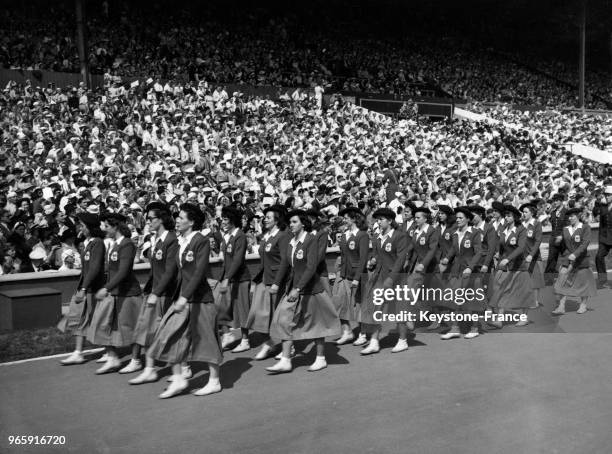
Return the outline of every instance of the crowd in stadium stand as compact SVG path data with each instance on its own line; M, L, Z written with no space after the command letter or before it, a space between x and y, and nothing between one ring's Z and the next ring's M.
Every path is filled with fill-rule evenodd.
M412 23L404 35L371 38L359 23L348 19L340 20L335 15L299 14L272 19L254 9L247 14L211 8L205 20L188 12L152 6L145 9L126 3L109 11L108 3L103 1L88 22L88 62L92 72L123 77L139 77L200 79L215 83L232 83L296 87L311 87L319 83L329 91L353 91L421 96L436 92L474 101L507 102L571 108L577 104L575 81L567 74L554 78L517 63L514 59L461 41L454 37L428 39L427 23ZM9 68L78 72L80 67L74 28L74 11L71 3L63 9L59 5L43 10L25 12L19 9L4 12L0 36L0 65ZM598 82L587 92L586 103L588 107L601 108L611 101L608 80L590 71L588 80ZM559 67L549 67L548 74L560 75ZM574 87L561 82L558 78L572 83Z
M487 112L511 125L464 121L436 122L395 119L337 100L325 107L320 98L298 92L284 94L278 102L237 93L227 93L222 87L201 82L170 85L146 80L137 85L110 83L102 89L90 90L80 87L57 89L12 84L0 93L2 136L0 147L0 253L3 273L78 268L80 239L75 216L79 212L120 212L128 217L131 234L139 249L136 261L146 261L149 235L143 210L153 199L169 203L176 211L182 202L193 201L208 213L206 228L218 233L221 207L233 204L243 211L243 228L249 240L249 252L256 252L262 233L262 209L279 202L290 208L316 208L329 219L329 242L332 246L341 221L335 217L344 206L357 206L368 215L381 206L393 207L401 221L402 209L409 202L428 206L436 217L439 204L451 207L476 203L490 209L493 201L506 201L517 206L534 200L544 218L553 195L562 192L569 205L583 207L585 221L591 219L591 210L611 176L611 167L582 159L570 153L564 144L575 140L610 149L610 121L576 115L539 113L525 116L501 110ZM371 234L377 228L370 217ZM219 244L214 244L214 254L219 254Z

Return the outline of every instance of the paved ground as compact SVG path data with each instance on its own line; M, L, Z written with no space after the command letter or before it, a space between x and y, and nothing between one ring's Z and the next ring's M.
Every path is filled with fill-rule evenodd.
M252 362L252 354L227 354L222 371L225 390L218 395L200 398L188 394L163 402L156 397L165 388L165 381L136 387L126 384L129 377L116 374L95 377L95 363L63 368L53 359L0 367L0 452L150 453L191 452L214 453L447 453L609 453L612 447L612 291L606 290L592 301L593 310L582 316L572 313L560 318L547 316L547 308L533 315L536 322L526 328L505 328L503 332L491 332L472 340L441 341L436 334L418 332L409 351L393 356L388 349L371 357L360 357L358 347L346 346L340 349L328 343L329 368L318 373L307 373L306 367L313 359L309 344L306 355L297 357L293 374L269 376L263 368L275 361ZM67 444L63 447L33 446L8 447L7 435L37 435L65 435ZM192 382L193 388L203 386L208 372L200 368ZM384 345L394 343L391 336Z

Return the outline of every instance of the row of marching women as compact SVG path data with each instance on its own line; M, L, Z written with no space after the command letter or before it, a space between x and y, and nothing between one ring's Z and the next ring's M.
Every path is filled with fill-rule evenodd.
M476 205L453 208L441 205L439 218L434 220L428 207L407 202L399 225L397 213L388 207L374 211L375 235L368 235L366 217L357 207L348 207L338 213L344 219L335 279L331 287L326 262L328 231L325 218L316 210L287 212L284 206L274 205L264 209L265 233L260 243L258 268L250 270L246 262L247 241L241 229L241 213L231 205L221 210L223 266L213 267L209 263L211 230L203 229L206 214L196 205L184 203L175 219L167 205L155 202L147 206L147 221L153 236L149 256L151 267L149 277L142 291L132 268L136 251L123 215L82 213L78 216L80 228L86 238L82 256L83 267L76 292L60 328L75 334L76 350L61 363L67 365L84 363L83 340L106 347L97 374L140 372L128 382L134 385L158 382L157 364L166 363L173 372L160 399L183 394L192 375L190 362L207 362L209 374L207 384L193 393L200 396L221 392L220 369L225 349L239 354L251 349L249 337L255 331L266 338L254 359L263 360L279 352L276 363L266 369L273 374L293 371L294 341L314 341L316 355L308 370L314 372L326 368L325 338L333 337L338 345L350 343L362 347L361 355L378 354L383 321L379 314L464 312L473 314L519 312L526 316L517 325L527 325L529 310L541 304L539 290L545 286L540 255L542 228L535 205L528 204L518 207L495 202L489 218L484 208ZM580 208L567 210L569 222L562 232L560 273L554 288L561 299L555 313L564 313L566 297L580 298L579 314L586 311L587 298L595 294L595 283L586 251L590 240L589 226L580 222ZM413 320L396 318L398 339L391 353L408 350L408 335L414 328ZM375 296L399 286L421 290L410 301L395 296L379 302ZM442 339L461 337L459 325L453 322L441 334ZM131 360L124 366L118 357L121 348L131 348ZM476 338L482 331L481 323L473 323L465 338ZM461 298L467 289L485 291L482 298ZM234 340L230 328L240 329L240 340ZM427 329L439 329L435 321Z

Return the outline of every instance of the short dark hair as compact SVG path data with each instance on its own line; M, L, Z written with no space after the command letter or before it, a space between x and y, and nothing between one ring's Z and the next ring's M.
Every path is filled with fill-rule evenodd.
M168 211L159 209L150 209L148 213L153 213L153 215L161 220L163 227L167 230L171 231L175 229L175 221Z
M199 207L193 204L189 203L185 203L180 206L180 210L186 213L188 219L193 222L193 229L194 231L202 229L205 220L205 216L203 212L199 208Z

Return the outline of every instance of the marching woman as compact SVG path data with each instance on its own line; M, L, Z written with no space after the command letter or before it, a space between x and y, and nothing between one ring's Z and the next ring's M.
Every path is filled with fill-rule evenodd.
M330 285L327 267L326 256L329 235L328 226L328 220L322 212L312 209L305 211L312 223L312 230L310 231L310 235L315 237L318 247L318 258L317 273L320 277L323 287L329 295L332 295L332 290Z
M342 328L342 336L335 342L338 346L354 341L354 337L351 327L351 322L359 323L361 311L360 306L362 299L362 283L367 282L367 265L369 253L369 239L365 217L357 207L350 207L340 211L339 216L344 217L346 231L341 235L339 243L341 256L341 269L334 287L335 291L332 298L340 319Z
M89 329L94 311L96 301L95 294L104 284L105 278L104 262L105 258L104 232L100 228L100 222L97 215L85 212L78 215L81 231L85 238L81 258L82 268L76 293L70 302L68 315L60 322L59 329L63 332L71 331L75 335L76 344L75 351L68 357L61 361L61 364L66 365L80 364L86 361L82 354L84 340Z
M287 259L292 268L288 281L287 293L279 304L274 314L270 332L272 338L282 340L282 355L278 363L265 369L275 373L288 372L292 371L291 348L294 341L314 339L316 350L316 358L308 371L317 371L327 367L324 350L325 337L339 335L341 331L339 318L330 296L325 290L317 272L319 247L315 236L308 233L311 228L311 222L305 211L297 210L288 214L292 236L287 252Z
M274 312L283 295L289 268L287 254L290 238L286 223L286 210L284 206L274 205L264 209L264 224L266 231L259 246L260 267L253 280L253 295L252 302L246 325L248 329L264 334L267 338L254 359L262 360L268 357L274 346L269 336L270 326Z
M478 272L478 265L481 261L482 249L482 231L470 225L474 216L468 207L459 207L455 209L457 227L452 236L452 246L447 256L442 258L440 264L441 271L444 272L449 263L453 263L449 276L448 287L454 291L455 300L446 302L444 306L456 312L460 311L468 313L483 313L486 307L484 293L479 300L477 290L483 287ZM452 322L450 331L440 336L444 340L461 337L458 322ZM479 324L477 323L471 326L470 332L465 334L463 338L470 339L479 336ZM474 289L474 298L466 298L465 289ZM456 294L460 288L463 292L462 297Z
M542 224L535 218L537 214L537 208L535 204L528 203L521 206L519 210L523 215L523 226L527 232L527 242L525 262L527 262L533 290L534 288L535 298L534 306L538 307L541 303L539 296L540 289L545 288L545 283L542 268L540 253L540 247L542 240Z
M209 380L205 386L193 393L198 396L221 392L220 375L220 367L223 357L217 327L218 308L213 301L212 291L207 280L210 250L210 242L198 232L202 227L205 216L197 205L186 203L180 206L180 213L176 220L176 228L180 235L178 254L176 258L179 269L178 282L173 303L162 319L154 340L147 354L154 359L171 363L173 376L169 386L159 397L163 399L175 396L183 392L188 386L188 381L183 375L181 364L186 361L207 362L209 370Z
M512 205L505 205L504 215L505 219L504 229L501 233L499 243L499 260L494 280L490 304L502 317L506 310L520 311L526 315L529 308L533 305L534 297L534 291L531 284L531 279L528 272L528 265L525 259L527 247L527 232L521 222L521 212ZM524 326L528 324L527 317L517 323L516 326ZM502 327L502 321L490 322L498 328Z
M152 246L150 250L150 262L151 270L143 291L146 296L135 329L134 342L142 347L150 347L162 318L171 302L170 300L175 293L178 270L176 258L179 249L178 241L174 232L174 221L167 207L159 202L153 202L147 208L147 220L150 224L150 231L155 235L152 239ZM154 367L154 359L146 354L145 366L143 372L128 382L135 385L157 381L158 377ZM182 372L187 375L185 368Z
M140 370L142 366L140 359L140 345L133 343L134 331L142 303L141 288L133 270L134 259L136 255L136 245L130 240L131 232L129 228L125 223L126 218L119 214L110 214L104 222L107 236L114 239L114 245L108 253L108 280L96 294L97 304L93 315L88 337L90 342L106 347L107 360L95 373L102 374L117 370L121 365L117 352L118 348L132 345L132 360L118 373L130 373Z
M587 299L596 295L597 287L595 278L590 267L590 260L588 254L588 247L591 237L591 230L589 224L580 222L580 216L583 210L579 208L572 208L567 211L566 215L569 221L569 225L563 228L562 237L562 249L563 253L559 275L554 285L555 293L561 296L558 306L552 313L556 315L563 315L565 311L565 304L567 297L580 298L580 302L577 314L587 313Z
M373 273L368 282L365 304L361 304L361 317L362 329L372 335L367 347L361 350L362 356L380 352L380 345L381 319L375 314L382 310L389 315L403 308L395 301L386 301L382 304L375 304L374 295L379 293L385 289L391 289L400 283L402 270L404 266L408 249L407 242L407 235L396 227L395 221L396 215L394 211L388 208L380 208L372 214L379 224L379 236L373 240L373 256L369 263L370 267L374 267ZM393 350L400 351L407 349L407 328L404 323L398 324L400 331L400 338ZM403 329L399 327L403 324Z
M223 251L223 272L221 277L220 292L224 298L229 298L228 312L224 317L223 324L225 329L223 347L226 348L232 341L228 334L229 325L241 329L241 342L231 351L237 353L246 351L250 349L247 324L250 307L250 291L249 291L251 276L246 264L247 239L240 227L242 223L242 215L239 210L231 206L227 206L222 208L222 228L224 232Z
M453 235L456 229L455 218L455 212L449 205L439 205L438 222L436 227L438 234L438 249L435 256L436 263L440 263L440 260L444 257L450 260L443 269L444 271L440 267L440 272L436 277L437 283L443 288L448 286L450 277L449 275L452 268L452 262L453 258L450 254L453 244ZM432 302L431 312L436 313L442 311L448 311L449 307L446 301L442 301ZM434 321L426 328L432 331L439 328L440 323Z

